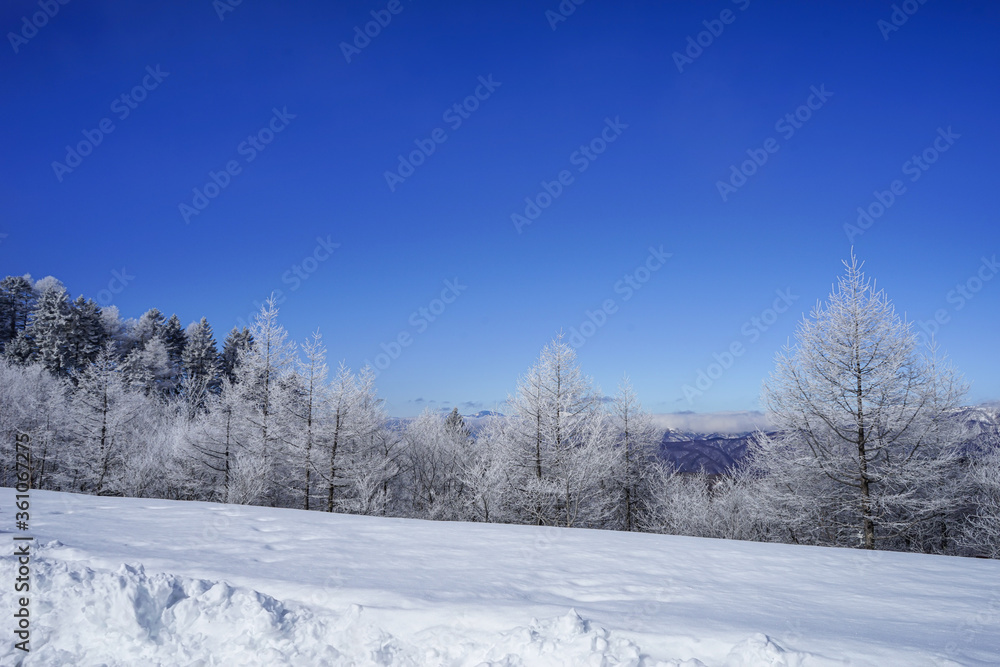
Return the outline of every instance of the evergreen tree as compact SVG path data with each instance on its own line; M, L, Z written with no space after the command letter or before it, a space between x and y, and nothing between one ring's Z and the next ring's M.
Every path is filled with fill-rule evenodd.
M143 348L147 343L161 334L165 322L164 315L156 308L151 308L132 324L130 335L132 348Z
M249 329L245 327L241 330L234 327L227 336L224 342L223 351L221 357L222 373L230 382L234 382L236 377L236 367L243 351L253 346L253 337Z
M66 353L67 365L70 370L84 368L94 361L108 339L105 330L101 310L95 301L86 299L81 295L70 305L66 333Z
M221 364L212 329L206 318L203 318L189 327L187 334L187 342L182 355L182 364L184 372L184 391L189 405L199 409L204 406L204 397L206 393L217 393L220 389L220 368Z
M4 351L8 343L16 338L18 334L27 327L29 315L33 309L37 296L28 274L24 276L9 276L0 281L0 351Z
M142 347L134 348L126 357L122 363L121 372L129 386L137 390L141 390L147 396L153 395L163 397L169 397L175 395L179 389L180 378L171 361L165 342L158 336L146 342Z
M123 356L129 350L128 330L125 322L122 319L118 307L114 305L111 305L100 309L100 316L104 339L113 343L116 354Z
M42 293L32 314L24 336L31 346L31 359L39 362L50 372L66 376L72 366L68 342L70 329L70 306L65 288L53 287Z
M170 397L179 393L182 387L183 371L182 355L186 340L186 336L180 326L179 319L174 315L167 320L158 309L152 308L141 316L131 327L129 350L125 356L122 370L129 383L134 386L142 389L148 395L155 394L161 397Z
M184 350L187 343L187 337L176 314L172 314L170 318L166 320L161 329L159 335L165 343L171 363L179 369L181 369Z
M33 289L36 295L40 295L49 290L58 290L67 291L63 283L53 276L46 276L34 282Z
M18 332L16 338L8 343L4 351L4 357L15 363L22 364L29 364L34 358L36 350L32 339L28 336L27 329Z
M463 417L460 414L456 406L449 414L445 421L445 425L451 433L460 438L467 439L470 434Z

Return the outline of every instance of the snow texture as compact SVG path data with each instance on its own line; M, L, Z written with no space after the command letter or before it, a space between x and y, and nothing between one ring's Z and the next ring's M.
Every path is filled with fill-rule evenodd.
M106 666L323 665L547 666L551 665L721 667L863 665L994 665L1000 663L1000 561L582 530L389 519L205 503L95 497L33 491L32 527L36 539L32 569L32 652L24 655L8 638L0 649L0 665ZM0 614L11 620L14 603L12 586L0 587ZM4 578L13 581L14 558L3 556ZM13 490L1 489L0 505L11 508Z

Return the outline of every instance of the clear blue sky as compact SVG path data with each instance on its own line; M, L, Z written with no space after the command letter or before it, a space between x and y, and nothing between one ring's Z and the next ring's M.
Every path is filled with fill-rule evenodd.
M657 412L755 409L762 380L804 310L828 294L852 245L844 228L897 180L900 195L852 244L901 312L921 321L945 311L938 338L973 385L970 401L1000 398L1000 279L984 282L970 300L948 295L1000 249L996 214L1000 5L990 2L911 1L905 23L888 2L583 2L563 22L553 19L559 2L244 2L234 7L209 0L180 3L68 2L36 30L26 26L40 5L17 0L0 9L3 140L0 274L57 275L72 293L96 297L124 267L129 284L107 298L130 318L154 306L187 322L207 315L220 339L273 290L283 290L282 321L297 341L319 326L334 359L357 368L404 332L411 344L379 375L378 386L397 416L460 403L464 412L495 406L558 330L570 331L611 298L614 310L578 351L582 367L609 393L627 372L648 409ZM702 393L686 401L683 388L736 341L745 352ZM520 234L512 218L543 191L542 180L558 195ZM455 279L465 289L425 328L420 313ZM114 128L69 172L66 148L96 137L103 119ZM764 331L751 322L774 304L777 289L798 297ZM390 22L346 59L344 48L373 16ZM197 215L184 216L179 205L205 204L192 192L212 181L227 182ZM410 174L397 158L418 148L435 147ZM730 170L754 156L768 158L742 183ZM623 277L644 278L647 259L656 270L632 293ZM340 246L313 264L319 238ZM934 164L907 162L928 150ZM668 260L648 259L661 245Z

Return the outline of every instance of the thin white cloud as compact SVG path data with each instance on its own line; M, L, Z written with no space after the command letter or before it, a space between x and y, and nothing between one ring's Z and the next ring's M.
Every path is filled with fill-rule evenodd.
M770 426L765 414L759 411L736 411L732 412L698 413L686 412L659 414L650 415L653 421L658 427L701 433L739 433L752 431L758 428L766 429Z

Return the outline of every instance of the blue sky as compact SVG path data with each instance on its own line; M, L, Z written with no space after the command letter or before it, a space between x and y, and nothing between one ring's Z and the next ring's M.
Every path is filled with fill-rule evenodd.
M659 412L757 409L760 384L802 313L828 294L852 245L901 312L920 322L939 316L938 340L973 384L970 402L1000 398L1000 280L982 280L1000 246L995 203L1000 9L995 3L889 2L563 2L559 2L394 3L248 2L128 3L52 1L49 17L37 17L39 2L9 1L0 9L3 139L0 273L58 276L73 294L100 295L132 318L153 306L189 321L208 316L219 340L273 290L282 290L281 319L297 341L319 326L333 359L357 368L402 339L410 343L379 373L378 386L396 416L457 404L466 412L494 407L559 329L589 332L577 350L582 367L608 393L627 372L648 410ZM686 392L736 342L743 352L699 393ZM860 206L878 215L851 233ZM83 157L66 156L82 142Z

